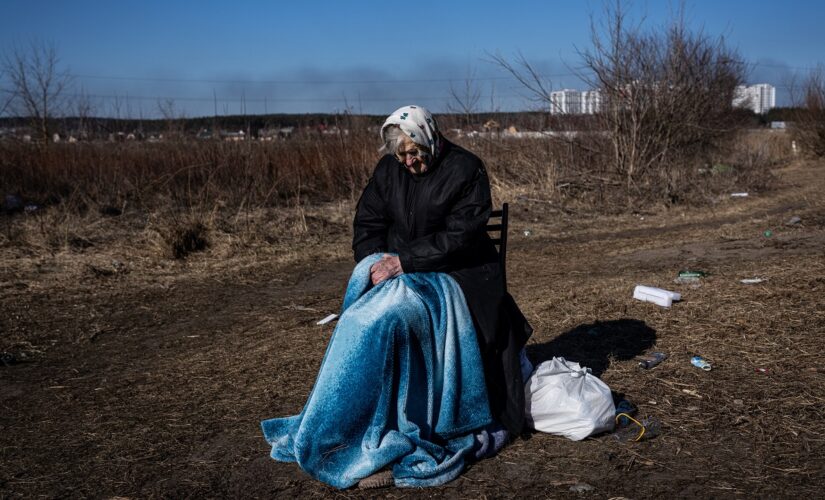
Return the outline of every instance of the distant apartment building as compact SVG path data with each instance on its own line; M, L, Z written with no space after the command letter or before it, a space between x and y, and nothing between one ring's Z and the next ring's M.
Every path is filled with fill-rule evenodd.
M582 111L582 92L570 89L562 89L562 90L551 92L550 97L550 106L551 114L580 114Z
M563 89L550 93L550 114L594 114L599 112L603 104L602 93L598 90L579 91L572 89ZM776 106L776 88L766 82L749 86L738 86L735 90L732 106L751 109L754 113L761 114L765 113Z
M551 114L592 114L596 113L600 110L602 102L601 92L597 90L580 91L571 89L564 89L550 93L550 110Z
M590 90L581 92L582 112L584 114L594 114L600 112L602 101L601 92L598 90Z
M743 108L749 109L758 114L762 114L775 107L775 87L769 84L763 83L749 86L739 86L735 89L733 101L733 106Z

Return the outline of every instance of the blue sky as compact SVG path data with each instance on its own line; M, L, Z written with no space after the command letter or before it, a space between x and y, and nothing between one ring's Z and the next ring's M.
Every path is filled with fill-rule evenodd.
M575 49L588 49L591 16L602 13L601 0L494 1L472 0L402 2L307 0L279 1L144 1L139 2L2 0L0 23L0 53L35 39L54 42L64 67L74 75L74 85L91 95L99 115L158 116L158 98L173 98L177 108L188 116L241 113L283 112L333 112L349 108L357 112L385 114L402 105L416 102L439 112L448 109L450 83L459 90L470 75L482 93L480 109L518 110L535 108L521 89L500 67L489 62L489 53L511 58L520 52L558 88L585 88L570 71L581 63ZM767 82L777 86L778 104L786 104L788 79L825 60L825 2L810 0L765 1L759 0L687 0L688 24L709 34L721 34L752 66L749 83ZM631 16L653 26L665 22L673 10L673 2L648 0L631 3Z

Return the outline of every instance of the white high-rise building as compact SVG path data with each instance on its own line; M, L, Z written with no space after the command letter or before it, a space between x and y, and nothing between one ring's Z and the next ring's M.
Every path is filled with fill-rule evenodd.
M551 114L580 114L582 109L582 93L576 90L568 89L558 90L550 93L550 110Z
M601 93L599 90L591 90L581 92L582 113L587 114L594 114L600 111L602 102Z
M755 113L762 114L775 107L775 87L769 84L762 83L749 86L739 86L735 89L733 101L733 106L751 109Z
M550 93L550 110L551 114L594 114L600 111L602 102L601 92L598 90L581 91L570 89L564 89Z

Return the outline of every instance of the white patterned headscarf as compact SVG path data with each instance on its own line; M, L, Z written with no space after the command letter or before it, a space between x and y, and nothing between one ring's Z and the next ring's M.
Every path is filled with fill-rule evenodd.
M427 109L420 106L411 105L400 108L393 112L385 121L381 129L381 137L385 140L385 130L392 125L396 125L417 144L429 150L433 157L437 157L441 147L441 138L439 133L437 124L433 116Z

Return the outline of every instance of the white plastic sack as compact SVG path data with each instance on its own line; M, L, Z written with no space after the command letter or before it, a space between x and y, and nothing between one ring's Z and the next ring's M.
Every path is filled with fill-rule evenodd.
M590 368L583 368L577 363L567 361L563 358L557 357L539 364L525 384L525 410L527 423L539 431L563 436L575 441L581 440L596 433L612 430L614 426L615 408L609 387L603 382L592 374Z

